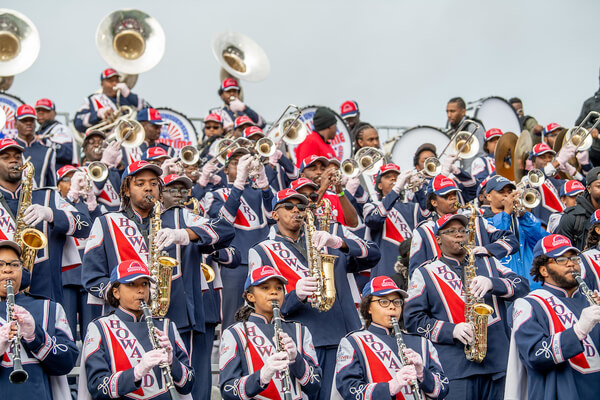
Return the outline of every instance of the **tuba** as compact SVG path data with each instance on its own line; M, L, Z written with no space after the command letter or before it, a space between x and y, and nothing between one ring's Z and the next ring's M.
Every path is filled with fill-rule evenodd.
M270 69L270 63L265 53L258 44L248 37L242 34L228 31L219 34L213 39L212 46L213 53L217 61L221 66L221 81L227 77L232 76L236 78L252 82L256 82L264 80L268 76Z
M37 29L31 20L24 15L14 10L4 9L0 9L0 91L5 91L9 89L13 82L14 76L28 69L34 63L38 56L40 49L40 37Z
M148 200L154 202L153 215L150 222L149 243L149 259L148 264L151 274L157 281L156 287L152 294L152 315L163 317L166 315L169 308L171 292L172 272L174 267L178 265L178 261L171 257L169 257L165 251L160 251L155 243L156 235L162 226L161 215L161 205L159 201L153 197L149 196Z
M28 227L24 220L25 212L32 203L32 196L34 172L35 172L33 164L27 160L23 166L18 169L21 171L27 169L22 185L19 201L18 213L16 217L16 229L14 235L14 241L21 247L22 251L21 260L25 269L29 270L33 280L33 270L38 250L45 248L47 245L47 237L40 231L34 228Z

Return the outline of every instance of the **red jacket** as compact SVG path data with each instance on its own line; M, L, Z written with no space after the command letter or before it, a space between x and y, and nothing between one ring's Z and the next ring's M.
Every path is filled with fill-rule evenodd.
M332 146L321 137L317 132L314 131L308 135L304 141L297 146L296 151L296 165L298 168L304 159L312 155L325 156L327 159L336 158L335 152Z

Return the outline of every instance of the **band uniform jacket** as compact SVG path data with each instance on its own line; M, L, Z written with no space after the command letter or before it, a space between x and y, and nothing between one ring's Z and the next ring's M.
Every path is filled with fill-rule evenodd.
M166 381L158 365L153 368L137 383L134 377L134 368L140 361L143 354L153 349L146 322L143 316L139 318L120 307L113 313L97 319L89 324L82 352L82 369L80 373L80 391L87 389L92 399L140 399L167 400L171 399L166 387ZM176 390L182 395L189 394L195 381L194 369L189 365L188 355L174 323L167 318L153 318L155 327L167 334L173 349L173 360L170 366L171 373Z
M487 154L480 157L475 158L471 166L471 175L478 181L476 182L481 182L487 178L495 173L495 159L493 155Z
M241 112L235 112L230 109L228 105L221 105L223 106L213 108L209 110L209 114L213 113L218 114L221 118L224 127L226 128L229 126L233 127L235 119L241 116L245 115L249 117L256 125L262 129L266 126L264 119L255 111L247 105L246 105L244 110Z
M104 206L106 210L114 212L119 210L121 206L120 190L121 184L121 172L115 168L109 168L108 171L107 179L99 182L92 182L95 188L96 197L98 204ZM84 167L85 171L89 166L88 162Z
M23 307L32 315L35 322L35 338L31 343L21 338L21 358L24 370L28 373L28 378L25 384L20 385L9 383L9 376L13 369L13 355L10 347L0 357L0 392L3 399L56 400L63 400L59 398L53 398L50 377L66 375L75 366L79 353L71 332L64 310L60 304L21 293L16 293L15 298L15 303ZM6 301L0 301L0 326L6 324Z
M302 302L296 295L295 288L299 279L310 276L306 258L306 240L303 232L296 242L280 234L276 225L271 232L269 239L262 241L250 250L249 259L249 272L263 265L269 265L277 269L288 281L286 288L286 301L282 304L281 311L286 318L301 322L310 329L315 346L337 346L340 340L349 332L360 328L361 324L358 315L355 303L360 302L356 287L353 273L372 268L379 261L380 255L379 249L375 243L358 238L341 225L336 223L330 227L332 233L342 238L348 247L347 251L338 250L327 248L327 253L338 256L334 265L334 275L336 295L335 301L331 309L325 312L320 312L307 301Z
M53 148L44 145L38 141L34 140L32 142L28 143L18 137L13 138L18 144L24 148L23 155L24 159L30 158L30 161L34 167L35 171L34 176L34 188L50 187L56 185L56 174L54 161L56 156L55 151Z
M88 128L101 122L101 120L98 115L98 110L102 108L107 107L115 111L117 110L116 97L110 97L102 93L95 93L86 98L76 113L74 119L74 125L77 131L84 133ZM131 91L128 97L120 96L120 106L130 106L136 108L138 111L146 107L150 106L147 102L136 94Z
M460 264L458 260L447 257L424 265L415 270L410 280L404 315L407 332L421 335L432 341L436 347L442 366L453 366L444 370L449 379L459 379L477 375L500 373L506 370L510 332L507 324L506 303L526 295L529 291L528 281L502 265L495 258L484 256L476 256L475 264L476 274L490 278L494 287L483 296L483 301L494 309L488 321L487 336L487 354L482 363L468 361L465 356L464 345L452 337L455 325L465 321L465 296L462 277L464 265Z
M260 382L260 370L264 365L265 360L276 352L273 340L275 336L274 324L268 322L264 316L252 313L246 323L239 322L226 329L221 337L219 362L220 374L219 379L221 391L224 400L266 399L275 400L283 399L282 388L282 375L278 372L266 386L262 386ZM297 354L295 361L289 365L292 399L307 399L319 390L321 381L321 371L319 367L316 353L313 345L310 331L304 326L299 323L282 321L282 330L292 338L296 344Z
M392 330L374 323L367 328L351 333L341 340L337 353L337 358L334 382L341 397L345 399L370 400L383 399L393 399L398 400L414 398L412 388L405 387L395 396L390 396L388 383L403 366L399 356L397 341ZM444 399L448 391L448 381L440 364L436 350L432 343L427 339L417 335L412 335L402 332L402 338L405 345L419 354L423 361L423 379L419 384L422 399L424 392L428 399Z

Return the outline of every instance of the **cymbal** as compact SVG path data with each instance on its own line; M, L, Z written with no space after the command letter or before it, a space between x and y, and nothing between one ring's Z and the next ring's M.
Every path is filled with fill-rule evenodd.
M514 181L513 155L514 155L516 145L519 138L514 132L505 132L500 138L496 146L494 157L495 161L496 174L503 176L512 181Z
M533 140L529 131L523 130L520 135L515 147L514 154L514 175L516 183L520 182L522 178L526 172L526 162L532 149L533 145Z

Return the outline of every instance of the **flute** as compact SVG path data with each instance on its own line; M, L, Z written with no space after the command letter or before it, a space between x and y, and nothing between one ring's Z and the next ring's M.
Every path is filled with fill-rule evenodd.
M278 302L274 299L272 302L273 313L274 333L275 338L274 339L276 350L278 352L285 351L279 335L282 331L282 321L281 314ZM287 367L283 373L282 382L282 390L285 400L292 400L291 385L291 379L290 374L289 367Z
M411 365L405 353L406 346L402 338L402 334L400 330L398 322L396 318L391 317L392 325L398 348L398 353L400 361L403 366ZM417 380L413 380L410 384L413 394L414 398L417 400L422 400L421 392L418 384Z
M150 340L152 344L154 350L162 349L159 344L158 339L154 330L155 327L153 321L152 317L151 312L148 306L144 301L140 301L140 306L143 312L147 325ZM159 365L163 376L165 378L166 384L171 400L178 400L179 398L178 394L175 387L171 373L170 367L167 363L163 363Z
M13 355L13 370L9 376L9 381L14 384L20 384L26 382L28 378L28 373L23 368L20 353L21 353L20 330L19 326L17 324L17 333L10 341L11 351ZM14 319L14 304L15 306L14 290L12 280L6 280L6 317L7 323L11 323Z
M572 272L573 277L575 278L582 293L586 298L588 301L590 305L599 305L596 301L593 296L593 292L583 280L580 275L580 274L576 272Z

